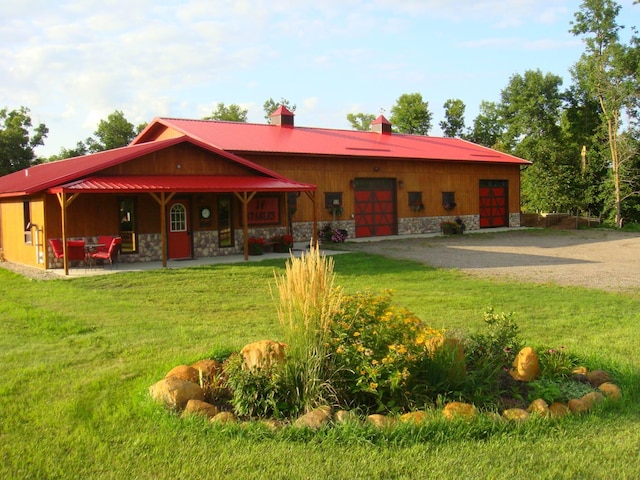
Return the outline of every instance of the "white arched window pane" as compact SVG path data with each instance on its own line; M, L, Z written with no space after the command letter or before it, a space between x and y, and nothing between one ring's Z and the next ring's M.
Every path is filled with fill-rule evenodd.
M170 212L170 232L181 232L187 230L186 209L184 205L179 203L176 203L171 207Z

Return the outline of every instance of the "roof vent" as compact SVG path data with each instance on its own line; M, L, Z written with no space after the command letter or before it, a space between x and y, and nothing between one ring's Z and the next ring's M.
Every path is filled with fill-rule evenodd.
M383 115L379 115L371 124L371 131L376 133L390 135L392 132L392 125Z
M294 127L294 114L283 105L280 105L270 116L270 123L273 125L277 125L283 127Z

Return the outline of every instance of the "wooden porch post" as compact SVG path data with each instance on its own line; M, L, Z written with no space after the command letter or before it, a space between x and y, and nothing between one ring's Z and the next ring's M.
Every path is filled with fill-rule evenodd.
M167 266L167 244L166 209L166 205L168 204L175 194L175 192L173 192L168 195L164 192L160 192L159 196L153 192L149 192L152 198L159 204L160 208L161 241L162 257L162 266L165 267Z
M312 239L314 248L318 246L318 230L317 226L318 212L317 203L315 197L315 191L305 191L305 193L309 198L312 202L312 210L313 228Z
M244 261L248 260L249 247L248 228L248 204L254 196L255 196L256 192L233 192L242 204L242 211L243 233L243 239Z
M56 194L58 200L61 208L61 226L62 236L61 240L63 249L63 267L65 276L69 274L68 250L67 243L67 208L77 197L79 193L73 194L68 198L65 191Z

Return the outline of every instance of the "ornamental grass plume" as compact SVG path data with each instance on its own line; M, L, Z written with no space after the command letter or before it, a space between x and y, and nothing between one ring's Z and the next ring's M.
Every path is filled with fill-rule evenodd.
M318 247L311 244L309 252L297 258L291 255L283 275L274 274L278 297L276 308L280 322L283 328L284 340L287 345L287 362L285 366L285 375L293 396L291 401L298 404L301 410L307 411L327 401L331 388L326 378L330 370L327 365L328 355L328 338L330 321L339 310L342 298L341 290L334 286L335 276L333 272L334 263L332 259L320 254Z

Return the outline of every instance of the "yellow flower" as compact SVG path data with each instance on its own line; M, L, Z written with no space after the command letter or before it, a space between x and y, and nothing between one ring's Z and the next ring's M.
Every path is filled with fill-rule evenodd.
M378 361L374 359L373 361L372 359L372 364L374 365L378 365L379 363Z
M371 382L369 386L371 390L376 390L378 386L378 384L374 382Z
M361 335L360 332L357 331L353 333L354 338L355 337L359 337Z
M336 354L337 353L339 354L344 353L344 348L343 346L339 346L336 350Z
M361 345L358 345L357 350L360 354L361 353L366 349Z

